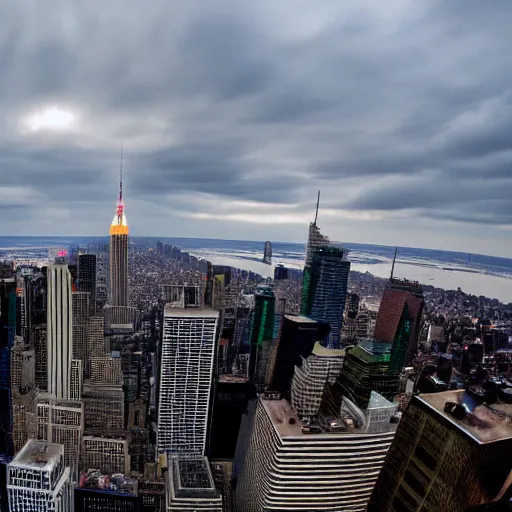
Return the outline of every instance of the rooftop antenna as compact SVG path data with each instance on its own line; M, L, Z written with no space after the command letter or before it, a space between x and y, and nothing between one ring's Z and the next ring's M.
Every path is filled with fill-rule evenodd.
M393 260L391 272L390 279L391 280L393 279L395 266L397 254L398 247L395 247L394 257Z
M122 191L123 165L123 142L121 145L120 165L120 187L119 198L119 202L122 202L123 198L122 197Z
M319 189L317 199L316 212L315 216L314 225L316 226L317 219L318 215L319 206L320 196L320 191Z

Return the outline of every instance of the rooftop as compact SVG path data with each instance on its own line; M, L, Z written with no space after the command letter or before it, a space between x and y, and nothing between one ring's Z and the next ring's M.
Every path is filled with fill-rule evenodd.
M367 409L387 409L394 406L394 404L378 393L372 390L370 395L370 399L368 404Z
M352 354L367 362L380 363L389 363L391 356L391 344L371 339L360 341L351 351Z
M286 314L285 317L287 319L294 322L305 323L317 323L316 321L308 317L301 315L290 315Z
M48 443L41 441L30 439L11 462L9 466L30 469L36 469L48 471L52 469L57 463L64 450L63 446L59 444Z
M132 331L133 329L133 325L130 323L126 324L110 324L108 331L109 330L113 330Z
M498 403L490 406L486 405L477 405L473 412L473 416L462 420L458 420L451 414L444 411L445 402L453 402L458 403L463 402L465 394L465 390L455 390L439 393L427 394L423 394L415 398L428 407L433 409L440 415L479 443L487 443L512 438L512 404Z
M216 318L219 317L219 311L213 309L209 307L197 308L198 307L184 308L176 308L172 307L168 302L165 306L164 315L166 317L212 317Z
M207 458L203 456L181 456L169 455L168 460L169 472L172 477L169 481L172 485L171 491L173 496L179 498L217 498L218 496L209 464Z
M248 377L240 376L229 374L220 374L219 377L219 382L228 383L244 383L248 381Z
M95 469L90 469L87 471L81 471L80 478L78 484L78 488L96 491L127 495L133 496L137 496L138 488L138 482L136 479L125 476L121 474L105 474Z
M339 349L335 349L324 347L318 340L314 346L311 353L319 357L341 357L345 356L346 349L344 348Z
M201 458L196 459L179 459L178 462L180 486L184 488L208 488L212 486L210 481L206 462Z
M304 434L302 431L303 423L298 417L296 412L288 401L284 399L280 400L267 400L261 399L262 404L273 424L276 431L281 438L292 437L300 437L305 436L313 438L318 438L318 436L335 436L337 437L351 435L356 435L361 436L367 433L354 427L344 432L333 433L326 431L316 434ZM289 421L291 417L295 420L291 425ZM389 431L382 434L382 436L389 435ZM370 434L373 436L376 434Z

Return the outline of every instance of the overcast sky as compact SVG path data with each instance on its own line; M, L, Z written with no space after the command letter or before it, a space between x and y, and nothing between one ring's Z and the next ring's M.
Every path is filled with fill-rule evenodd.
M317 189L323 191L318 222L324 233L339 241L451 249L510 256L512 250L512 68L510 64L512 2L471 0L357 0L256 0L149 1L121 0L71 2L67 0L19 0L0 3L0 235L106 235L117 197L120 147L124 141L125 200L128 219L133 235L213 237L235 239L304 241L314 213Z

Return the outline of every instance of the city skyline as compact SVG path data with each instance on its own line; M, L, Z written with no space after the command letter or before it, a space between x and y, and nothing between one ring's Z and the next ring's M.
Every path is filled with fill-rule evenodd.
M354 5L326 2L304 2L298 9L288 2L262 2L250 7L223 0L200 6L173 6L159 0L143 13L135 5L90 3L86 6L69 6L58 1L47 11L27 0L3 7L0 26L7 35L2 50L5 87L0 106L6 108L1 165L3 181L0 197L7 221L0 224L3 234L98 235L110 210L120 143L125 141L127 198L130 207L132 233L154 236L187 236L239 239L296 241L305 239L304 226L312 219L316 189L324 191L319 225L334 239L344 241L474 251L476 231L482 252L506 256L512 246L509 235L512 222L508 200L510 154L507 134L511 123L506 54L510 38L506 21L512 7L504 3L483 7L479 3L394 1L381 6L369 1Z
M272 281L247 270L213 263L156 238L152 244L134 239L124 248L132 271L126 275L129 303L90 308L90 290L100 279L99 257L107 244L78 248L69 240L69 250L50 246L47 251L48 262L0 265L1 296L0 387L4 417L0 456L0 506L1 510L35 512L46 495L48 510L159 512L202 508L214 511L265 512L279 508L301 511L347 508L363 512L369 503L380 510L423 510L428 503L429 510L473 510L504 505L512 495L507 459L511 446L512 388L512 305L455 290L443 290L397 277L394 257L390 277L382 279L352 270L346 252L320 232L314 221L311 225L304 271L283 266ZM128 237L122 191L109 236ZM437 412L420 415L417 406L425 399ZM48 375L48 393L40 392L41 373ZM457 464L461 485L451 478L451 465ZM19 250L25 255L34 248L23 246ZM466 475L478 484L467 484ZM416 441L408 443L412 431Z

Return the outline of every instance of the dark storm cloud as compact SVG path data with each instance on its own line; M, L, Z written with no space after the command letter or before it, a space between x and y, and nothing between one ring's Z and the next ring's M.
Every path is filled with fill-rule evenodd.
M140 156L136 166L145 169L144 174L133 177L134 183L139 190L157 194L177 191L181 192L191 190L202 192L217 193L228 189L239 181L242 175L236 161L238 157L233 148L197 143L198 144L181 145L176 147L153 152L149 154Z
M442 219L488 225L509 225L512 214L512 207L508 198L506 199L476 199L466 204L460 205L458 209L449 209L445 210L441 209L430 212L430 217L434 219Z
M106 170L113 165L118 166L118 161L113 162L111 153L105 154L97 150L92 156L90 151L78 148L64 148L52 145L41 147L30 146L23 144L13 147L8 145L0 144L0 165L2 180L2 186L7 187L25 186L34 190L41 201L48 201L46 205L63 204L79 200L98 200L111 198L116 186L109 188L112 184L111 176L106 176Z
M270 180L267 172L259 176L253 162L243 159L243 148L220 143L214 144L197 143L193 144L185 144L141 155L132 164L137 168L144 169L144 173L137 173L131 179L131 183L140 193L154 196L164 194L178 194L193 191L201 193L225 196L235 199L272 201L280 202L290 198L283 198L283 187L290 184L286 176L277 176Z
M512 157L512 68L509 64L511 3L466 0L412 2L393 0L387 4L316 1L297 4L289 0L248 3L225 0L180 3L156 0L147 5L123 1L73 3L57 0L42 4L33 0L20 0L0 6L0 111L7 121L0 131L0 172L4 186L26 188L36 207L69 205L73 196L108 209L114 201L120 142L125 139L126 186L132 196L152 204L167 196L215 196L221 201L255 201L298 204L318 186L325 190L328 202L343 210L381 210L392 214L406 209L423 218L481 223L512 224L512 210L506 205ZM62 105L80 114L75 131L64 133L32 132L19 128L25 116L46 105ZM9 207L26 199L19 191Z
M181 72L175 76L181 95L195 96L202 93L217 101L233 101L245 96L255 94L266 89L275 76L275 64L268 52L267 43L263 35L257 32L249 19L244 19L239 16L229 17L213 13L209 15L202 15L197 19L192 21L178 39L176 52L180 57Z
M53 95L61 93L65 93L74 85L72 78L76 73L77 69L77 62L76 57L66 46L63 42L52 38L40 42L37 46L28 51L26 57L26 66L32 70L31 79L28 85L30 93L38 96L50 93Z
M65 181L78 185L93 184L103 171L100 163L102 159L100 155L95 155L97 161L91 161L89 151L77 149L67 149L51 147L43 148L34 148L24 147L18 151L10 150L5 146L0 153L0 165L5 169L11 168L13 171L2 176L2 182L6 185L13 185L28 181L38 187L44 187L49 177L44 173L50 169L56 180L50 185L57 186ZM103 157L103 165L105 162L105 157Z

